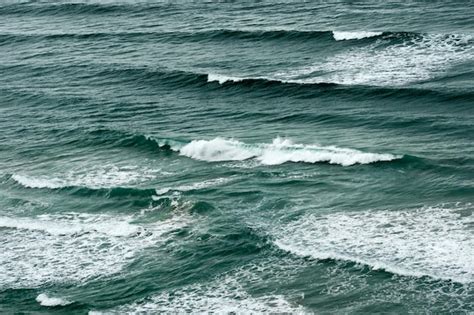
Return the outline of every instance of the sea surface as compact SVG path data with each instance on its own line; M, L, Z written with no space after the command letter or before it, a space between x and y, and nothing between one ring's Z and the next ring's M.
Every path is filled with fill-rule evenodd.
M395 313L404 314L474 314L474 1L277 2L14 1L0 3L0 314L147 314L176 312L338 314Z

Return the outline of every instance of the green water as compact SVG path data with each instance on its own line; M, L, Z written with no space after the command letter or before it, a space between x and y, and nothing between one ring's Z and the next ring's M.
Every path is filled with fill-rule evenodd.
M232 3L73 2L34 1L0 3L0 267L0 313L15 314L228 313L305 313L328 314L408 313L472 313L474 309L474 243L473 239L474 139L474 39L472 2L422 3Z

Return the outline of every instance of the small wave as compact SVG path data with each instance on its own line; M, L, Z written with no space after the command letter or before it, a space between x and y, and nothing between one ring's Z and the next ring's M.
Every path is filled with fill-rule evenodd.
M44 293L42 293L37 296L36 301L42 306L52 307L57 306L64 306L72 303L62 298L54 297L50 297Z
M340 31L333 31L332 33L334 38L336 41L347 40L360 39L372 37L379 36L383 34L382 32L374 32L362 31L358 32Z
M308 215L285 226L279 226L275 234L275 244L282 249L297 255L306 256L321 260L332 259L353 262L366 265L375 270L384 270L388 272L405 276L421 277L426 276L437 279L454 281L460 283L470 283L474 281L474 243L469 231L473 223L471 204L451 207L441 206L399 211L373 211L319 215ZM470 215L460 214L470 212Z
M368 153L352 149L342 148L334 146L326 146L295 144L287 139L277 138L270 144L246 144L237 140L220 138L218 137L211 140L194 140L178 149L180 155L186 156L194 159L212 162L227 161L241 161L253 158L265 165L276 165L288 162L321 163L337 164L344 166L348 166L356 164L366 164L378 162L390 161L402 158L402 156L389 154Z

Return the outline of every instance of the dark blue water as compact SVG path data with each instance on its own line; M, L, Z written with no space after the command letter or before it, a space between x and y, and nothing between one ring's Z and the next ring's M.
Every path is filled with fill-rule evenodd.
M171 313L175 312L364 314L369 313L470 313L474 311L474 146L474 3L470 2L282 3L177 3L130 1L7 1L0 4L0 278L0 313L62 313L66 314Z

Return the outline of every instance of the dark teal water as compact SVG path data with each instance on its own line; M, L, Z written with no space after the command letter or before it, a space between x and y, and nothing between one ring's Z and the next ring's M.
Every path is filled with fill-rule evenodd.
M0 313L65 314L191 312L359 314L376 313L474 313L474 119L474 3L470 1L448 2L377 2L370 4L343 2L285 3L195 3L6 1L0 7Z

